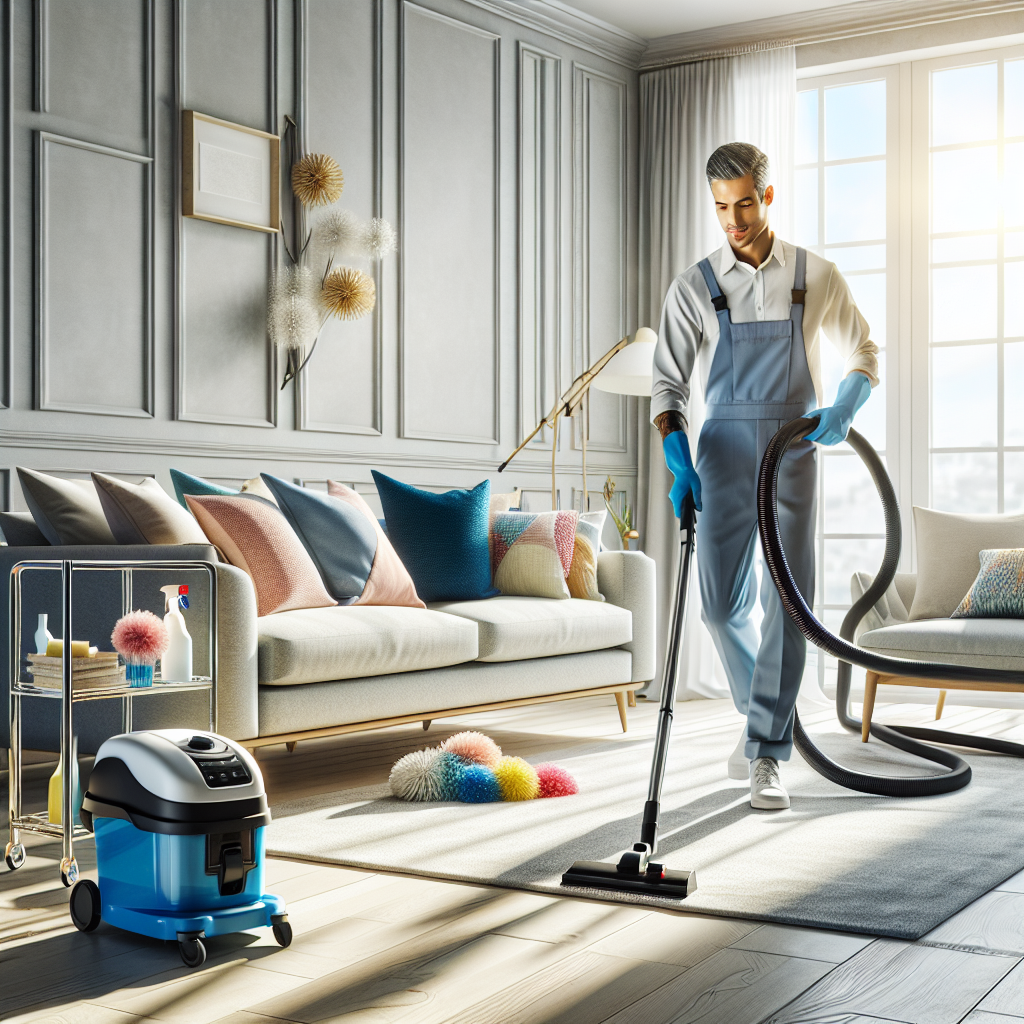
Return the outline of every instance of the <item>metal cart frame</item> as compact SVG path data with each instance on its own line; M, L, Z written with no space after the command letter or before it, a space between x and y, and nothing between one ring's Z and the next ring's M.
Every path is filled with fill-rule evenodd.
M210 729L217 731L217 582L214 564L208 561L74 560L23 560L12 567L10 579L10 685L9 811L10 837L5 850L6 863L12 871L23 865L26 851L21 841L21 832L62 839L61 880L66 887L78 881L79 871L74 852L74 840L93 835L89 830L73 821L73 706L77 702L118 698L122 699L122 732L132 732L132 700L136 697L162 693L207 690L210 696ZM209 580L208 646L210 675L192 676L191 682L155 682L148 687L131 687L127 682L74 691L71 656L73 579L75 572L121 570L123 615L132 609L133 571L205 570ZM24 697L61 700L60 747L62 762L62 824L49 823L47 812L22 814L22 769L21 702ZM22 577L25 572L38 570L61 572L63 637L62 682L60 690L37 686L22 679Z

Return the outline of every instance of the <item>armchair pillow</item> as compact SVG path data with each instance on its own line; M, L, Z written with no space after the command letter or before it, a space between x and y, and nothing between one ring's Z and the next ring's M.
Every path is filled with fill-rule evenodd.
M70 545L79 544L108 545L116 543L91 480L70 480L52 476L17 466L18 474L23 494L36 524L51 545Z
M504 595L540 597L567 599L572 596L566 581L570 574L579 515L576 511L561 511L537 513L512 512L496 512L492 518L492 568L494 583ZM596 591L596 554L594 587Z
M258 617L288 610L332 606L337 603L326 590L314 563L280 510L270 502L252 495L186 495L188 506L211 542L217 546L230 563L244 570L252 580L256 595Z
M486 480L471 490L457 489L438 494L407 485L374 470L372 473L384 511L388 536L415 584L416 593L425 602L444 600L473 600L496 596L498 590L492 586L488 545L490 483Z
M99 473L93 473L92 478L109 527L118 544L208 544L207 537L192 515L171 498L155 479L148 478L136 485Z
M985 550L980 552L980 571L970 590L951 617L956 618L1024 618L1024 548Z
M949 618L960 605L977 577L980 551L988 549L1024 548L1024 515L992 515L948 513L914 506L918 576L917 585L909 616L910 621L929 618Z

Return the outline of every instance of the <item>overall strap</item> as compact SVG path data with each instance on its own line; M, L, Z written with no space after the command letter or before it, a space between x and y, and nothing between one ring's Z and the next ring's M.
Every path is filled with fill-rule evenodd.
M796 248L794 285L792 290L791 303L794 305L804 305L806 293L805 283L806 267L806 250L802 248Z
M722 293L708 258L704 258L698 264L710 293L713 305L716 313L720 313L728 309L726 298Z

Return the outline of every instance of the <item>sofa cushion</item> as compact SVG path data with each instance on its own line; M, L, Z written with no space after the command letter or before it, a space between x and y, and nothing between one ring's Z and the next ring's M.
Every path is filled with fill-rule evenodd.
M1000 669L1024 670L1024 619L960 619L936 618L905 623L867 631L859 637L861 647L896 657Z
M60 478L21 467L16 467L23 494L36 524L51 545L102 544L107 545L116 543L92 481Z
M118 544L206 544L207 538L193 516L169 496L154 478L145 478L138 485L103 474L93 472L92 478L108 524Z
M479 654L477 660L490 662L513 661L570 654L616 647L632 639L632 618L629 611L615 605L580 599L557 600L503 595L483 601L441 602L430 605L431 609L474 621L479 627Z
M511 512L494 513L491 518L490 537L492 573L495 586L506 596L523 596L558 599L568 599L572 596L566 583L573 556L574 540L579 514L573 510L537 513Z
M260 618L257 624L259 636L259 684L284 685L349 679L436 668L474 660L478 655L477 626L466 619L420 608L360 605L306 609Z

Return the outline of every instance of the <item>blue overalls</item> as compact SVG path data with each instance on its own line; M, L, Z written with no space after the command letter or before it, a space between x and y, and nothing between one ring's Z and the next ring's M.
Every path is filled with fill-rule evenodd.
M806 640L784 610L771 578L765 571L760 592L764 613L760 639L750 616L755 598L754 550L757 536L756 489L759 466L768 441L781 426L818 406L807 362L802 329L807 251L797 248L790 319L734 323L708 258L699 263L715 307L720 334L706 389L706 418L699 438L696 469L701 481L703 510L699 520L697 552L703 619L710 631L726 671L735 706L748 720L745 756L788 760L792 747L793 713L805 665ZM790 447L779 470L778 504L781 535L794 579L808 603L813 602L817 464L814 444L801 442Z

